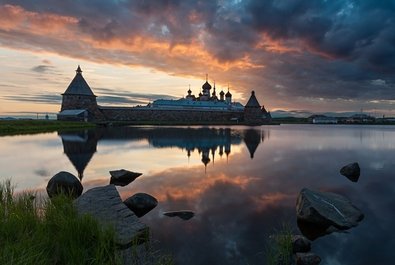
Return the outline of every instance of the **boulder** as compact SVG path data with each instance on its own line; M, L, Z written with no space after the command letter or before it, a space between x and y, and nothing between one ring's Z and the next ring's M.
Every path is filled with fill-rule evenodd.
M59 194L64 194L72 197L75 198L79 197L82 193L83 189L83 187L81 183L77 177L70 173L69 172L61 171L52 177L49 181L46 188L49 197L51 198Z
M120 169L120 170L109 171L110 175L111 175L110 184L113 184L117 186L125 186L129 184L135 180L138 177L142 175L142 173L140 173L129 171L124 169Z
M354 182L357 182L360 176L360 168L358 163L356 162L343 166L340 170L340 174L347 177L350 180Z
M332 226L338 229L344 230L358 225L358 224L364 217L363 213L345 197L336 193L314 191L304 188L301 191L297 199L296 209L298 222L300 221L324 227L328 227Z
M135 194L124 201L124 204L131 210L137 215L135 216L141 217L143 216L153 209L157 206L158 202L156 198L148 194L144 193L137 193Z
M178 217L184 220L188 220L194 217L194 212L188 210L185 210L181 211L171 211L162 213L166 216L171 217Z
M292 241L293 253L302 252L309 252L311 249L311 244L309 240L305 237L301 235L293 235L292 237Z
M114 185L108 185L106 186L93 188L87 191L80 197L73 202L77 210L78 214L82 215L87 214L93 217L104 227L112 226L114 230L115 241L118 246L122 248L127 248L133 245L143 243L148 240L147 235L148 231L148 227L140 221L134 213L128 209L121 199L117 190Z
M317 265L321 262L321 258L317 255L313 253L309 252L310 253L296 253L295 256L295 261L296 265Z

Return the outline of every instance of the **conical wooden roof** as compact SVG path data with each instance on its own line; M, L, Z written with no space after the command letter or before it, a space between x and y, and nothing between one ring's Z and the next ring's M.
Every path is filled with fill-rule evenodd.
M76 75L67 88L63 95L71 94L74 95L80 95L95 96L92 91L91 89L85 80L82 75L82 71L80 67L79 65L76 71Z
M259 107L260 109L260 105L258 101L255 96L255 92L253 91L252 90L251 95L245 107Z

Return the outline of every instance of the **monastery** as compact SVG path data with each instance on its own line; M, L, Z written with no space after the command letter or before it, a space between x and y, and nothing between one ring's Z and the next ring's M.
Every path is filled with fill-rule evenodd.
M78 66L75 77L62 95L62 101L61 110L58 116L58 120L75 120L101 122L106 121L145 122L168 122L194 123L230 123L261 124L268 123L272 120L270 114L258 101L253 90L245 107L241 103L232 101L232 95L228 89L227 94L220 90L218 98L215 85L212 87L209 83L206 75L206 81L202 86L202 90L197 96L193 95L190 87L185 97L175 100L158 99L145 106L125 107L100 106L97 102L97 97L93 92L83 77L81 68Z

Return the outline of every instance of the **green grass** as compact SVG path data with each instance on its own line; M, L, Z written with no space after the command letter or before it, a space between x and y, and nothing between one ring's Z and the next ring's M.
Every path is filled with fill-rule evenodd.
M292 258L292 237L293 235L292 230L289 225L283 224L279 230L275 230L270 238L266 247L266 265L286 265L291 264Z
M102 227L95 219L88 215L78 215L73 205L72 199L65 196L59 196L55 198L39 201L34 193L24 192L14 196L14 189L9 179L0 183L0 264L19 265L50 265L54 264L63 265L85 264L90 265L109 264L114 265L123 264L122 257L114 239L115 234L111 227ZM154 261L150 264L173 265L174 261L170 255L165 255L160 251L154 252L147 237L144 247L148 250L143 252L147 260ZM130 251L130 259L133 265L136 245L125 251Z
M50 120L13 120L9 121L4 120L0 120L0 136L8 135L29 134L50 132L57 131L74 130L78 129L91 128L95 127L96 125L92 123L80 122L60 121Z
M121 264L115 254L116 246L114 240L114 232L109 228L104 230L91 216L78 216L70 198L60 196L52 200L43 201L40 206L32 193L23 193L17 196L13 195L13 188L9 180L0 184L0 264L75 264Z

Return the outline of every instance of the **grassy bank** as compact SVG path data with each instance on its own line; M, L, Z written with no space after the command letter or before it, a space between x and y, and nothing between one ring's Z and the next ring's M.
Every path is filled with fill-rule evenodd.
M83 264L96 265L108 264L115 265L127 263L132 264L141 257L156 265L175 265L172 256L166 255L159 251L154 251L149 241L143 246L145 250L144 257L136 253L137 245L121 252L114 239L115 233L111 227L103 227L93 218L88 215L78 215L73 205L72 199L62 196L37 202L35 194L27 192L14 196L13 187L9 180L0 183L0 264L17 265L68 265ZM128 258L125 261L125 253Z
M74 130L88 128L92 128L96 125L92 123L80 122L72 122L66 121L46 120L0 120L0 136L9 135L28 134L50 132L57 131Z
M0 264L120 264L114 253L116 249L113 232L109 229L102 229L95 220L88 216L79 216L74 209L71 199L60 197L51 201L45 201L39 206L33 194L25 193L15 197L9 180L0 184Z

